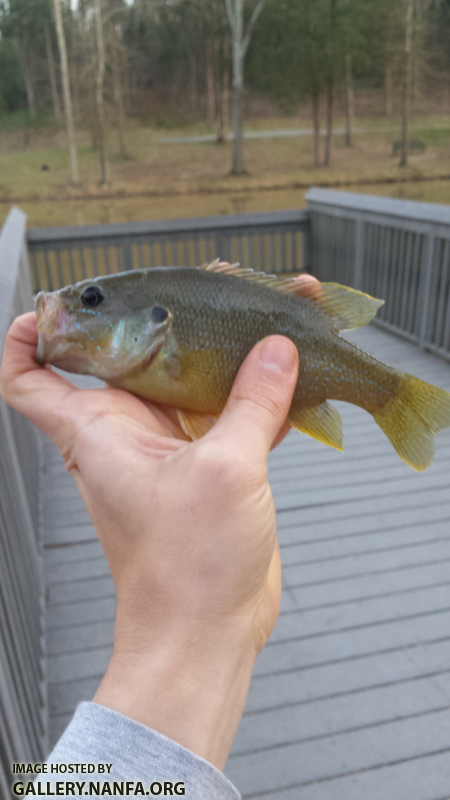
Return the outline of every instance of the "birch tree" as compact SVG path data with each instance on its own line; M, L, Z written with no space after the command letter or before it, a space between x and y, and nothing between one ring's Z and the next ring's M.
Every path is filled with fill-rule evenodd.
M412 49L413 27L414 0L406 0L405 42L405 59L403 89L402 128L402 141L400 166L407 166L408 162L408 131L410 108L412 81Z
M106 150L106 138L104 108L104 98L103 94L105 70L105 55L102 20L100 0L95 0L94 4L97 53L96 99L96 104L98 123L98 140L101 170L101 185L106 186L109 180L109 168Z
M45 38L47 57L49 74L53 105L55 117L59 119L61 115L61 111L59 99L59 95L56 76L50 30L48 23L45 28Z
M60 0L54 0L54 8L57 34L60 57L64 104L70 152L72 177L72 185L78 184L78 175L77 154L74 135L73 114L70 88L68 63L66 45L64 33L61 9Z
M250 42L252 33L257 20L267 0L258 0L254 8L245 31L244 28L244 0L225 0L227 13L231 31L233 80L233 105L234 139L232 168L231 173L238 175L244 173L243 148L242 144L243 138L243 90L244 82L243 75L244 61Z

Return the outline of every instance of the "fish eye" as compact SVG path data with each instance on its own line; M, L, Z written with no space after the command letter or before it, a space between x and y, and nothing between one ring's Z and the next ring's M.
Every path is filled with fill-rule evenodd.
M162 323L168 318L169 314L168 310L166 308L159 306L155 306L151 312L151 318L153 322L158 323Z
M99 305L102 301L104 299L102 289L97 285L93 285L87 287L82 294L81 297L83 304L89 307L95 307Z

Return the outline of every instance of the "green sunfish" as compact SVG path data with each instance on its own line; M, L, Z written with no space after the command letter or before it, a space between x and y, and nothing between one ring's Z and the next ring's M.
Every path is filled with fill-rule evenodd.
M94 375L111 386L125 389L139 396L176 407L182 429L194 439L204 434L214 423L223 408L240 365L255 343L272 334L286 335L296 344L300 359L299 377L288 416L289 425L327 444L342 450L342 423L338 411L326 401L335 399L353 403L371 413L402 459L419 472L429 467L434 454L434 434L450 425L450 393L383 364L340 336L338 331L363 326L373 317L382 302L362 293L332 283L314 284L266 275L215 262L202 268L153 268L86 280L58 291L38 294L37 305L39 341L35 359L41 364L49 363L70 372Z

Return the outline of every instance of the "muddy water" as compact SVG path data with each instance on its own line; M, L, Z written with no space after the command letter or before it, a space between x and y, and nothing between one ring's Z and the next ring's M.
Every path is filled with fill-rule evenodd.
M20 206L28 216L28 227L44 227L80 225L202 216L235 214L301 208L305 207L304 197L306 190L289 190L250 192L235 194L230 193L160 197L144 197L121 199L33 202L20 203ZM437 203L450 204L450 181L426 181L420 182L382 184L365 186L345 187L350 191ZM0 223L5 219L10 207L9 203L0 203Z

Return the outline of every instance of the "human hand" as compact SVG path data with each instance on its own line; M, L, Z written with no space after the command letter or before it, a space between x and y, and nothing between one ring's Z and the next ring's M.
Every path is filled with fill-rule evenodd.
M278 614L281 586L279 553L276 545L274 504L267 480L267 455L286 418L297 377L297 350L289 340L274 336L258 344L244 361L221 419L203 439L188 444L169 409L145 402L119 389L79 391L70 382L33 361L37 340L34 313L16 319L7 339L1 373L1 391L7 401L46 432L57 445L79 489L105 551L117 590L117 615L114 650L108 671L94 699L158 730L220 767L224 764L243 710L254 659L270 634Z

